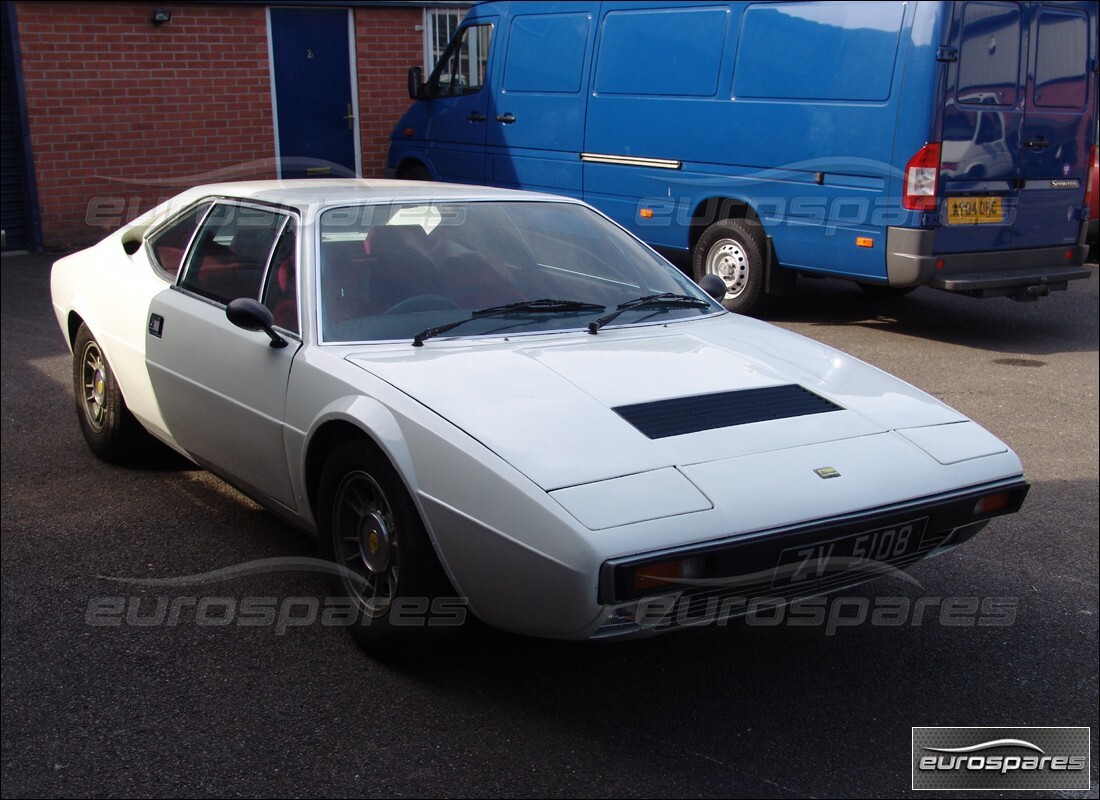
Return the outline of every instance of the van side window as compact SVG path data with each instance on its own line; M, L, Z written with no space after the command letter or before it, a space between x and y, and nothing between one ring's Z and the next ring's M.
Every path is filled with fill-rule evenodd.
M429 80L429 91L433 97L461 96L479 92L485 82L488 57L492 33L492 25L485 24L468 26L459 30Z
M671 8L611 11L606 14L601 36L601 54L596 65L595 92L607 94L712 97L717 92L722 54L730 15L727 8ZM634 54L631 58L618 54Z
M884 101L890 97L906 4L899 2L794 2L749 5L743 16L734 71L733 95L737 98L830 101Z
M1021 39L1020 9L1016 4L970 2L966 4L964 12L956 94L960 102L997 105L1014 105L1017 101L1017 88L1019 81L1019 59Z
M587 14L565 14L522 15L514 18L511 25L507 58L504 76L504 90L510 92L576 93L580 90L590 20Z

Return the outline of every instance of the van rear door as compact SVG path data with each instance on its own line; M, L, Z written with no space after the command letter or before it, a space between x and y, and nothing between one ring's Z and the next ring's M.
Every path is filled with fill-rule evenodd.
M984 0L955 4L950 47L942 51L949 64L941 149L942 213L934 251L944 254L981 251L1014 250L1075 244L1079 235L1088 163L1089 120L1094 116L1094 101L1089 97L1090 32L1086 8Z

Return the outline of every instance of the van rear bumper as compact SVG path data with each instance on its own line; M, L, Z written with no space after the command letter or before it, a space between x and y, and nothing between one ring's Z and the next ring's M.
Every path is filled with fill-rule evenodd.
M1020 299L1032 299L1067 287L1068 281L1087 278L1092 274L1092 270L1083 266L1089 247L1079 244L1019 250L988 251L942 254L933 254L934 230L889 227L887 238L887 274L889 285L894 287L927 286L978 297L1011 296ZM942 265L937 269L937 262L942 260Z

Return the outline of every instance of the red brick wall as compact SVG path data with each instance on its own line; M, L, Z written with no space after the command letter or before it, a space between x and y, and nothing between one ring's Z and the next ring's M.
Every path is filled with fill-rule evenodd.
M423 23L423 9L369 9L359 8L355 10L357 68L363 177L381 177L385 166L390 133L395 123L411 102L407 92L407 72L409 67L423 65L423 33L415 29Z
M17 2L16 8L29 128L44 241L49 249L86 245L187 186L213 181L276 177L276 170L265 7L171 3L172 21L160 27L151 24L154 4L118 2ZM381 177L391 127L409 102L405 90L407 68L422 62L422 9L360 8L354 9L363 175Z

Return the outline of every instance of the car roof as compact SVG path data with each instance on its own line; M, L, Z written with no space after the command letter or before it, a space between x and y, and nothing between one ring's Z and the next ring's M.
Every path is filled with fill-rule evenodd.
M144 213L111 235L117 238L143 237L147 231L203 198L221 197L262 202L301 209L308 212L333 205L445 201L457 202L495 200L502 201L552 201L581 203L573 198L534 192L480 186L424 181L359 179L345 179L262 180L205 184L191 187Z
M211 184L195 187L187 193L193 197L210 196L226 196L301 207L330 205L351 202L381 203L393 201L403 202L425 200L457 201L470 200L562 200L569 199L539 193L479 186L423 181L354 179L304 179L300 180L270 180Z

